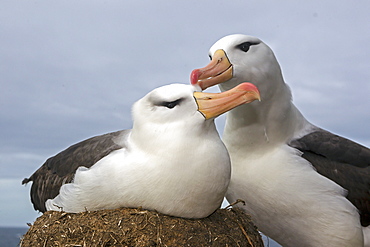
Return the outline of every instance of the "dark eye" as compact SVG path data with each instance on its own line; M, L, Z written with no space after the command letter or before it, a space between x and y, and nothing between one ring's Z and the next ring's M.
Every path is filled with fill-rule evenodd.
M212 56L210 54L209 56L210 60L212 60Z
M237 44L237 48L245 52L247 52L249 49L251 45L255 45L259 43L245 42L243 43L242 43L238 45Z
M170 109L171 109L175 107L177 105L183 100L181 99L179 99L174 101L168 102L162 102L157 105L162 106L169 108Z

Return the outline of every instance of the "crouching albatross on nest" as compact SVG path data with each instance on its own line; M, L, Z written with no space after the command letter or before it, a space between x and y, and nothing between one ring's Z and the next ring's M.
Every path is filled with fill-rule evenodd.
M61 210L67 212L80 212L89 210L112 209L122 207L141 207L174 216L189 218L203 218L214 212L221 204L230 179L230 161L228 153L215 128L214 118L236 106L259 99L258 89L250 83L244 83L227 92L216 94L197 92L192 85L172 84L158 88L149 93L133 105L133 130L127 130L94 137L76 144L50 158L29 178L24 180L23 184L32 181L31 196L35 209L43 212L47 210Z
M317 127L306 120L292 102L290 89L284 82L280 67L271 49L259 39L251 36L237 34L224 37L215 43L210 49L211 63L204 68L194 70L191 75L191 82L203 89L219 83L220 90L225 91L245 81L255 84L260 91L262 100L233 109L227 114L223 140L229 152L232 166L232 174L227 196L230 203L240 198L246 202L244 208L252 217L259 230L284 246L364 246L364 241L369 247L370 229L370 167L370 150L366 147Z

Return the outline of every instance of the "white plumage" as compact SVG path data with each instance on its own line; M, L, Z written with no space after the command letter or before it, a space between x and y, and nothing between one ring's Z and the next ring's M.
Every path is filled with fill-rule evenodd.
M151 92L133 106L133 113L134 125L130 133L116 141L124 143L124 148L115 151L100 160L89 169L81 167L77 170L73 182L62 186L59 195L55 198L46 202L46 209L51 210L62 210L68 212L76 212L123 207L137 207L141 206L147 209L153 209L169 215L193 218L199 218L207 216L217 209L221 203L230 179L230 168L229 157L225 148L219 137L212 120L207 121L199 111L193 96L194 89L190 86L178 84L159 88ZM182 99L177 106L170 108L163 106L164 102L173 102ZM212 153L207 152L212 149Z
M236 106L259 98L258 90L253 84L243 84L228 92L215 94L195 92L195 87L190 85L172 84L154 90L134 104L132 112L133 116L133 129L111 133L91 138L74 145L46 161L29 179L25 179L24 184L32 180L31 198L35 208L41 211L50 210L61 210L67 212L80 212L88 210L112 209L122 207L141 207L174 216L190 218L201 218L209 215L221 206L230 178L230 161L228 153L215 128L214 118Z
M245 35L230 35L219 40L211 48L209 54L213 60L205 68L194 70L191 77L192 83L204 89L218 83L222 91L226 90L246 81L253 83L258 87L261 93L261 102L256 102L233 109L227 115L223 139L231 157L232 167L232 175L227 197L230 203L240 198L246 202L245 211L252 215L253 220L261 231L284 246L364 246L363 229L368 231L370 191L370 152L367 148L314 126L306 120L292 102L290 89L285 83L278 63L271 49L258 38ZM362 214L362 222L367 228L362 228L358 209ZM347 200L347 189L349 192L348 196L356 206ZM345 190L337 183L345 185ZM222 76L227 79L216 79Z

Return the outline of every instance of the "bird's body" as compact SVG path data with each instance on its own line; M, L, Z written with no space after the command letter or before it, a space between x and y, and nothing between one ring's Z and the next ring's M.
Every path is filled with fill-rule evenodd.
M347 192L336 183L315 171L310 162L303 157L301 151L287 145L287 140L278 141L274 138L280 139L281 132L276 136L269 134L268 129L251 128L251 132L243 131L231 131L234 122L228 117L225 129L223 140L229 151L232 163L232 175L227 195L228 201L232 202L238 199L246 200L245 210L252 215L252 219L261 231L285 246L349 246L361 246L363 237L357 209L345 197ZM254 143L239 142L237 136L245 136L250 134L256 139L256 135L260 136L256 141L267 142L270 144L262 145L257 149ZM291 129L289 140L294 139L294 128L299 132L303 129L308 132L313 130L313 126L307 123L300 126L289 125ZM339 239L337 233L341 234Z
M41 211L50 210L60 210L68 212L80 212L89 210L112 209L122 207L141 207L174 216L190 218L200 218L208 216L220 206L229 183L230 175L230 160L226 149L219 137L214 124L213 118L224 112L218 112L207 118L202 108L203 101L212 102L212 97L202 98L204 93L196 92L193 86L177 84L173 84L155 89L133 105L133 116L134 122L132 130L126 130L95 137L79 143L73 146L46 161L43 166L24 182L33 181L31 196L35 208ZM231 108L236 106L230 103Z
M370 152L367 148L319 128L307 121L292 102L290 89L284 82L279 65L271 49L260 40L252 36L240 35L229 35L216 42L209 50L213 60L229 60L234 70L228 81L218 84L223 91L245 81L253 82L259 89L263 100L235 108L227 114L223 140L230 154L232 166L232 175L226 198L232 202L239 198L247 202L243 208L251 215L258 229L284 246L364 246L364 239L368 238L370 204ZM192 84L198 84L203 89L216 83L210 72L210 66L192 73ZM218 76L219 71L213 65L212 72Z
M132 133L128 133L128 138L123 148L114 151L100 160L88 169L82 166L77 169L73 182L62 186L57 197L46 201L46 209L51 210L61 210L69 212L81 212L87 210L112 209L122 207L142 207L171 215L192 218L199 218L207 216L217 209L222 201L222 197L229 182L230 170L228 163L229 158L222 144L218 139L217 135L213 135L197 133L198 136L204 138L194 149L194 137L190 133L186 133L188 138L178 136L165 140L158 138L147 140L147 144L164 150L159 152L155 147L152 152L129 139ZM213 155L204 160L199 158L211 146L219 151L219 155ZM181 138L181 143L171 140ZM168 142L170 145L163 146L164 141ZM210 132L216 133L214 129ZM91 190L90 194L85 192ZM187 151L185 147L190 147Z

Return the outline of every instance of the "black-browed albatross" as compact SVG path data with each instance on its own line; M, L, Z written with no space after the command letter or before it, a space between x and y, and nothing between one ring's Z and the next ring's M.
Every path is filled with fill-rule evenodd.
M172 84L155 89L133 105L133 130L126 130L95 137L73 145L45 162L29 179L24 179L23 184L32 181L31 198L35 208L43 212L47 210L60 210L68 212L80 212L89 210L112 209L122 207L141 207L174 216L193 218L206 217L216 210L221 204L230 179L230 161L227 151L219 137L214 124L214 118L236 106L260 98L257 88L251 84L245 83L229 91L219 94L196 92L194 85Z
M290 89L284 82L280 67L271 49L259 39L251 36L237 34L224 37L215 43L210 49L211 63L204 68L194 70L191 75L191 83L204 89L216 84L224 91L246 81L253 83L259 88L262 100L233 109L227 114L223 140L230 154L232 165L232 174L227 196L229 203L241 198L246 204L243 208L249 213L260 230L284 246L359 246L370 245L370 149L317 127L306 120L292 102Z

